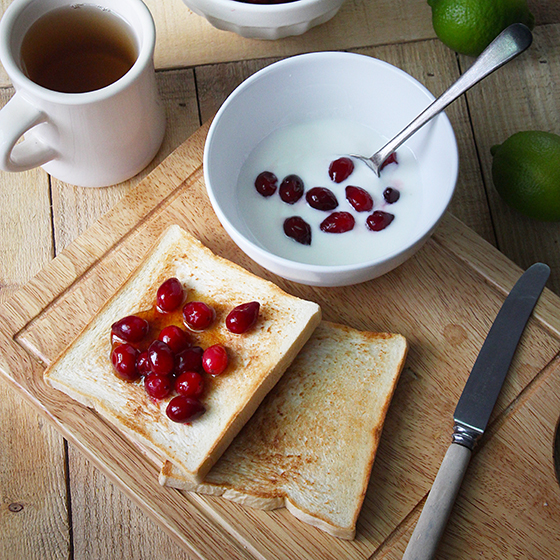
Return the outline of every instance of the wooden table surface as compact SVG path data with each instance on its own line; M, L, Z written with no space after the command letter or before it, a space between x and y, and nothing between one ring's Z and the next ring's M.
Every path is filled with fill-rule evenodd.
M39 169L19 174L0 173L0 301L4 301L118 201L134 185L214 114L229 92L247 76L280 57L311 50L349 49L385 60L412 74L437 96L472 62L468 57L458 56L435 38L425 0L348 0L334 20L302 36L272 43L248 40L214 29L176 0L164 2L149 1L158 29L156 56L159 88L167 110L167 131L163 146L153 162L140 176L120 185L103 189L83 189L64 184ZM20 560L73 559L185 559L190 558L8 386L0 379L0 559ZM447 111L456 133L460 152L460 174L451 212L523 269L538 260L549 264L553 272L547 286L560 295L560 224L535 222L520 215L503 204L492 185L490 147L519 130L537 129L560 134L560 3L556 0L530 1L537 20L532 49L476 87ZM3 107L14 92L2 70L0 74L0 99ZM355 34L344 28L356 24ZM0 2L3 11L10 2Z

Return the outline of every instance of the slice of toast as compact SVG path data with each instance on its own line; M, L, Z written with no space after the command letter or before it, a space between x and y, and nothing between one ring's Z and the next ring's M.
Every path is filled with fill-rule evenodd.
M44 374L45 381L85 405L92 408L122 431L135 443L150 450L162 460L169 460L179 466L190 481L201 481L281 376L319 323L321 313L318 305L289 295L271 283L214 254L178 226L171 226L161 237L151 252L115 295L50 368ZM205 391L201 399L207 410L202 416L185 425L171 421L164 412L171 397L158 401L148 396L141 379L131 383L120 380L114 373L111 362L111 325L121 318L153 308L158 287L170 277L178 278L187 291L187 300L201 300L212 305L216 312L216 318L211 328L202 333L190 333L196 344L204 348L216 343L223 343L230 356L230 364L223 374L214 378L207 375ZM260 304L259 317L254 327L244 334L232 334L225 326L225 318L231 309L239 304L257 300Z
M273 509L285 506L294 516L335 536L347 539L354 538L357 520L367 488L386 413L407 354L407 341L400 335L362 332L337 324L322 322L282 378L265 399L255 414L208 474L202 484L191 484L178 467L170 462L163 463L159 483L201 493L219 495L242 504L264 509Z

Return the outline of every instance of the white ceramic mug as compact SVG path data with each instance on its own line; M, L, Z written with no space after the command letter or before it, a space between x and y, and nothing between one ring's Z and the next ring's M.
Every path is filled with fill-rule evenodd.
M40 166L51 175L70 184L88 187L98 187L116 184L137 174L152 160L162 143L165 126L165 114L158 94L153 63L153 54L155 43L155 26L148 8L139 0L96 0L91 4L121 17L128 24L136 42L138 57L128 72L118 80L103 88L82 93L63 93L41 87L28 78L22 69L20 52L23 39L30 26L42 16L53 9L75 5L71 0L15 0L8 8L0 23L0 59L17 92L0 112L0 168L6 171L23 171Z

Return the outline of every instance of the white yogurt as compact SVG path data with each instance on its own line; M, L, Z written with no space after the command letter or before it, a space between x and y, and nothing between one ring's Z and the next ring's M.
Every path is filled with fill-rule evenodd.
M421 205L422 187L419 183L418 165L414 154L407 148L401 147L397 152L398 165L392 164L385 167L379 179L363 162L354 159L354 172L342 183L333 183L328 174L329 164L339 157L353 153L371 155L388 140L377 132L362 124L336 119L309 122L278 129L262 141L251 153L242 167L238 179L238 201L248 228L256 244L279 256L303 263L326 265L354 264L379 258L405 246L415 226ZM331 212L316 210L309 206L304 196L293 205L281 201L278 191L270 197L264 197L257 192L254 185L256 176L263 171L270 171L278 177L278 186L285 176L295 173L303 180L306 192L315 186L326 187L336 195L338 202L335 212L344 211L352 214L357 222L353 230L339 234L321 232L319 225ZM296 215L301 217L312 227L312 245L303 245L286 236L283 230L284 219ZM349 185L359 186L369 192L375 202L371 212L356 212L346 199L344 188ZM387 228L376 233L366 227L366 217L376 210L392 213L396 217ZM388 186L400 191L400 199L394 204L386 204L382 193Z

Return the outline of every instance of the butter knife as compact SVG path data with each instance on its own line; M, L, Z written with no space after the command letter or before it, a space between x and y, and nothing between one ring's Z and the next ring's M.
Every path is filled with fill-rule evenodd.
M414 531L402 560L429 560L434 558L440 540L450 515L475 445L486 428L525 326L544 288L550 273L549 266L536 262L519 279L504 302L489 332L472 369L455 410L452 442L443 460Z

